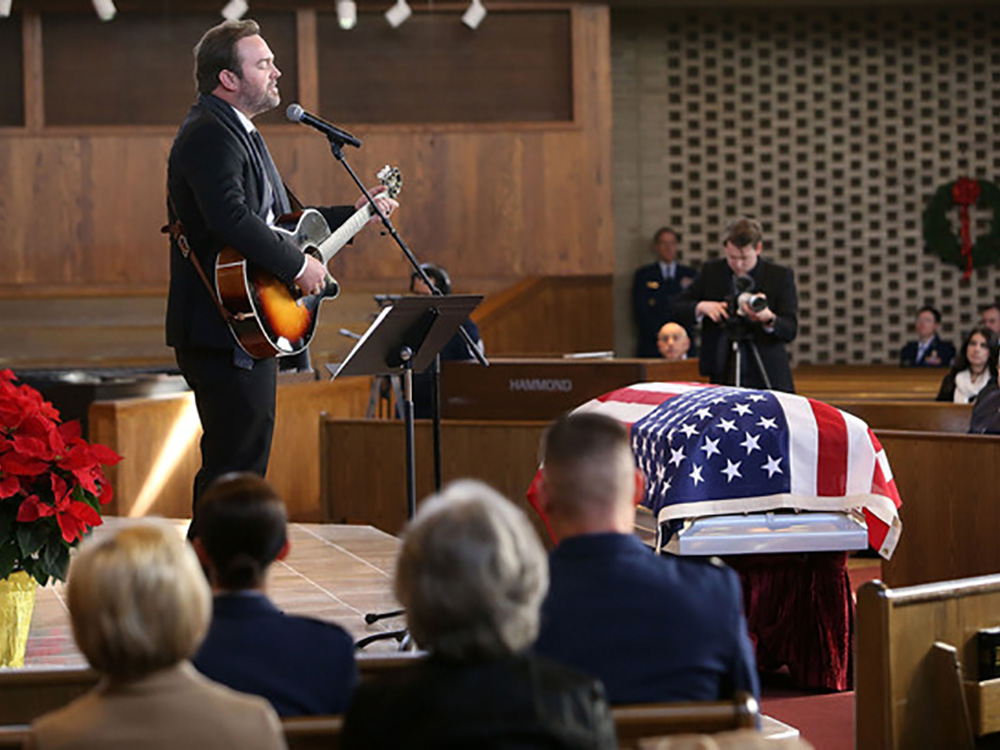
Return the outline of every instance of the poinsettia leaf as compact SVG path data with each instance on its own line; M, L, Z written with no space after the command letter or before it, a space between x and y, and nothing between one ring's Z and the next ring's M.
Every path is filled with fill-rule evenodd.
M45 542L49 534L46 524L38 522L17 525L16 534L17 541L23 558L29 557L35 554L42 546Z
M18 503L14 501L0 501L0 539L14 541L12 537L14 523L19 507Z
M19 557L18 546L13 538L8 538L0 547L0 580L5 579L12 573Z
M58 580L65 581L69 563L69 548L65 545L61 543L61 539L57 538L55 542L51 541L45 546L41 558L40 558L47 572L54 578Z

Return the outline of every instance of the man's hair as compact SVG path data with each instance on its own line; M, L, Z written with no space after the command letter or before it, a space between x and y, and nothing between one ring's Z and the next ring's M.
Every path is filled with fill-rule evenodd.
M580 519L612 513L627 492L631 499L635 464L627 431L621 423L607 416L595 413L577 413L561 417L548 428L543 439L543 469L546 493L550 504L568 517Z
M425 501L406 531L396 567L395 590L398 600L406 609L407 624L418 646L454 660L502 656L526 649L537 638L540 605L548 586L548 562L537 534L522 511L490 487L476 480L462 480L447 486L441 494Z
M731 243L738 248L742 248L751 245L755 246L763 240L763 232L761 224L756 220L742 215L728 224L724 230L722 244Z
M260 28L256 21L249 19L227 20L209 29L202 37L194 48L196 88L200 94L211 94L219 84L219 75L224 70L228 70L242 78L242 68L236 46L240 39L260 34Z
M917 317L924 312L930 312L933 316L937 324L941 324L942 317L941 312L936 308L930 305L924 305L917 310L916 317Z
M680 242L682 238L679 232L668 226L663 226L656 230L653 236L654 243L659 241L661 235L668 233L674 236L677 242Z
M269 483L258 475L250 473L233 473L219 477L210 485L199 499L197 508L198 538L211 563L216 585L224 589L235 590L258 587L262 583L267 569L283 548L287 539L286 505Z
M442 294L447 295L451 294L452 289L450 276L443 267L429 263L425 263L420 265L425 274L430 278L434 285ZM422 279L418 272L415 270L411 272L410 286L410 290L413 291L416 281Z
M980 315L992 309L997 309L1000 313L1000 302L994 301L984 305L979 308Z
M82 545L71 563L67 588L67 599L75 642L94 669L113 678L134 679L168 667L192 656L205 636L211 613L211 594L197 559L190 545L171 527L162 522L143 521L111 532L101 531Z

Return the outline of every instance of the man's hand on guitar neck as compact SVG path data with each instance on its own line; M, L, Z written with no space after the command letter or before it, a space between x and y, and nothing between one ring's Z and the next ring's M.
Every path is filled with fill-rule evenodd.
M321 261L311 255L306 255L306 261L302 270L295 279L295 283L305 295L318 295L324 291L326 284L326 279L327 273Z
M397 201L383 194L386 190L386 185L380 185L368 190L380 210L386 217L390 216L395 208L399 205ZM355 204L355 209L359 209L367 204L367 200L363 194ZM370 221L372 223L380 222L378 215L373 212Z

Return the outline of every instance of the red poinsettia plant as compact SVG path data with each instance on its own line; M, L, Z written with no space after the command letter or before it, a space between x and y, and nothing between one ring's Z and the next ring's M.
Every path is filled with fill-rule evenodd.
M19 569L25 571L44 586L52 579L66 580L70 551L93 527L102 524L101 507L112 499L112 489L101 467L116 464L122 457L104 445L90 444L82 438L79 421L62 423L58 411L31 386L17 383L13 371L4 370L0 372L0 581Z

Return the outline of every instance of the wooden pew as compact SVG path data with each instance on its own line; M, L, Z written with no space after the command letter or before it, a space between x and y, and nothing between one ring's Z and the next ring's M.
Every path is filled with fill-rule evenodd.
M757 701L747 693L740 693L731 701L635 704L611 707L620 748L634 748L641 739L679 734L709 734L738 729L751 729L755 727L759 714ZM340 716L288 718L282 721L289 750L318 750L337 747L344 722Z
M902 368L892 365L801 365L792 371L797 393L830 403L847 399L856 400L878 400L933 401L939 389L941 381L946 373L947 368Z
M968 433L972 410L971 404L959 404L943 402L923 402L892 400L883 401L846 399L830 402L833 406L856 416L865 421L873 430L901 430L964 434Z
M0 726L27 725L40 716L63 706L92 689L100 679L98 673L90 669L48 669L44 670L13 670L0 672ZM401 653L389 655L358 655L357 661L362 682L367 682L393 670L410 665L422 658L421 654Z
M993 436L888 430L876 430L876 434L887 454L903 505L899 513L904 527L892 560L882 561L883 578L888 585L896 587L989 574L1000 570L1000 504L1000 438Z
M640 739L677 734L700 733L707 734L743 728L753 728L758 718L758 705L752 697L743 692L730 701L645 704L612 707L612 713L621 748L633 748ZM343 727L343 716L325 716L286 718L281 721L289 750L336 750ZM0 726L0 748L21 748L25 746L30 732L27 725Z
M858 593L857 620L857 667L855 745L858 750L904 750L908 748L964 748L973 746L973 737L1000 731L1000 714L995 710L1000 697L1000 680L978 681L976 675L977 658L976 631L1000 624L1000 574L890 590L879 581L863 584Z

